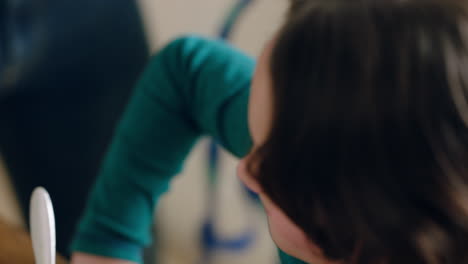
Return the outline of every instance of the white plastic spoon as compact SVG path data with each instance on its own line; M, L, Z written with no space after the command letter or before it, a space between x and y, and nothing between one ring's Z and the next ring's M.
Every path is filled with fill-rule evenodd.
M32 194L30 202L30 228L33 248L36 264L55 264L56 258L56 245L55 222L52 203L48 193L43 187L37 187Z

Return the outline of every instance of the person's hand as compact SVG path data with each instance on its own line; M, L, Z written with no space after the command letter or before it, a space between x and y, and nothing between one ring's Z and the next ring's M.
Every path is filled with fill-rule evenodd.
M105 257L87 254L85 253L75 252L72 256L70 264L136 264L136 263L119 259Z

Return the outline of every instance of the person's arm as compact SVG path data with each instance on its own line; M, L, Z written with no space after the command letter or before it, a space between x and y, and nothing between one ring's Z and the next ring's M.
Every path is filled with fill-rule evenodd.
M222 42L193 37L186 37L174 41L155 56L137 86L133 96L118 128L92 193L72 247L73 252L81 252L87 254L74 254L72 263L128 263L126 262L101 262L105 259L95 259L99 256L136 262L141 262L141 249L150 242L150 227L153 221L153 210L161 195L168 190L171 177L179 172L183 162L197 139L202 135L211 135L233 154L240 157L247 153L251 145L247 124L247 105L250 82L254 67L254 60Z

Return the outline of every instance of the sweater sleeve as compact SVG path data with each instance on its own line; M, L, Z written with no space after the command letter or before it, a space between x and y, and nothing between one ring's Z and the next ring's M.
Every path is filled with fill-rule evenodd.
M141 249L150 242L150 228L153 221L153 210L162 194L168 191L171 178L179 172L184 161L197 139L202 135L214 136L228 151L239 157L247 154L251 145L247 124L247 105L250 83L254 67L254 61L236 49L220 41L210 40L194 36L189 36L175 40L159 52L152 60L138 83L123 117L117 129L92 192L72 245L72 250L105 256L141 262Z

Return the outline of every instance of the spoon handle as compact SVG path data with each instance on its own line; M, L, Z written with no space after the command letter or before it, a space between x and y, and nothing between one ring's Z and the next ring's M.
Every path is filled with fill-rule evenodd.
M54 214L51 200L47 191L41 187L37 187L32 194L30 204L30 228L33 248L36 264L55 264L56 239Z

